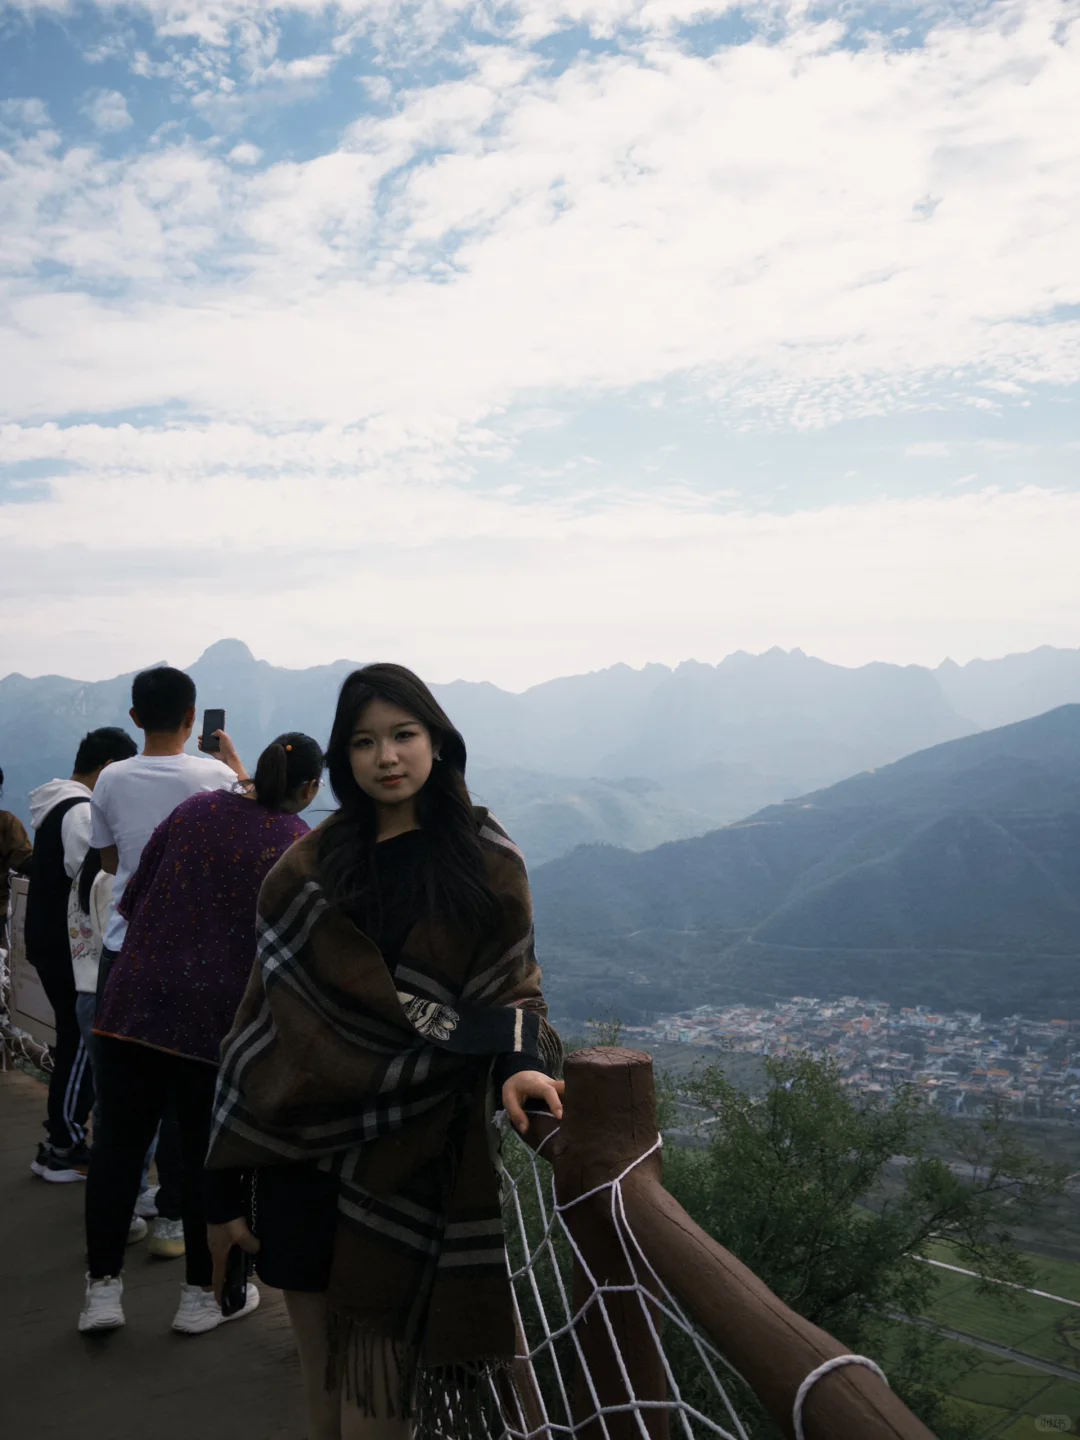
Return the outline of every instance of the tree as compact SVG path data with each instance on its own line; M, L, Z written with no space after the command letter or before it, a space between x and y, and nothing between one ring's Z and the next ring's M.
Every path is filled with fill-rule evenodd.
M707 1113L698 1130L709 1139L703 1148L669 1147L665 1154L665 1184L703 1228L743 1261L789 1305L860 1353L889 1356L890 1380L913 1409L942 1436L965 1433L950 1422L935 1389L934 1337L899 1320L925 1314L941 1273L917 1258L934 1240L949 1240L962 1265L988 1278L983 1289L1005 1306L1015 1294L992 1280L1031 1283L1030 1266L1015 1244L1013 1228L1063 1182L1060 1173L1038 1161L1012 1139L1000 1113L963 1132L966 1154L944 1132L948 1124L908 1086L885 1098L847 1090L835 1064L806 1055L766 1060L766 1092L757 1098L735 1088L716 1064L701 1068L680 1084L678 1096Z

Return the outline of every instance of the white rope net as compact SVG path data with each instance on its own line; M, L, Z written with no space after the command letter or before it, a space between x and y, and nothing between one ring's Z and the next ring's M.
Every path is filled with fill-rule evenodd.
M12 1063L49 1072L52 1068L52 1056L48 1047L38 1045L27 1033L13 1023L10 1010L12 981L9 952L0 945L0 1069L7 1069ZM4 939L2 926L0 926L0 941Z
M622 1176L561 1206L556 1198L552 1171L542 1154L555 1132L533 1154L503 1117L505 1179L504 1212L509 1263L518 1321L518 1352L511 1383L492 1384L493 1417L482 1440L537 1440L541 1437L572 1437L582 1433L610 1440L613 1421L619 1436L651 1437L650 1412L664 1410L672 1437L718 1436L728 1440L748 1440L748 1435L720 1376L725 1372L739 1379L732 1367L697 1330L649 1264L628 1223L621 1185L627 1174L661 1147L660 1138ZM610 1198L610 1214L630 1279L620 1284L601 1284L566 1223L567 1211L603 1193ZM640 1375L633 1375L618 1345L618 1314L632 1295L666 1378L666 1400L639 1395ZM585 1325L603 1327L617 1371L619 1400L606 1399L590 1367L581 1334ZM575 1263L584 1282L585 1299L574 1299L572 1277Z

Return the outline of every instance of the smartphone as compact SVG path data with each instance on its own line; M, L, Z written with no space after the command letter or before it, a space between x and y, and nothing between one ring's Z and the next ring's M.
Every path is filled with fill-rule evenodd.
M221 747L214 733L225 728L225 709L205 709L203 718L202 745L203 751L207 753L217 753Z
M243 1309L246 1302L246 1288L252 1272L253 1264L252 1256L235 1244L230 1250L227 1258L221 1305L222 1315L227 1318Z

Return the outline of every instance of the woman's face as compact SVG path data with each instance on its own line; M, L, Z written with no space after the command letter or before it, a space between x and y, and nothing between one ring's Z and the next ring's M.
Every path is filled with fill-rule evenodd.
M424 724L406 711L386 701L374 699L360 712L354 727L350 744L350 760L353 776L362 790L380 806L394 806L413 801L430 776L434 759L431 735Z

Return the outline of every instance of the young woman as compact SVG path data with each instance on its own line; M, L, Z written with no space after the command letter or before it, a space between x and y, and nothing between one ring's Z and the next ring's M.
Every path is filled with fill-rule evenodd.
M181 802L152 834L119 905L128 923L124 944L107 977L93 1030L98 1040L95 1073L102 1122L92 1150L86 1200L88 1278L80 1331L104 1330L124 1324L120 1268L145 1154L167 1104L175 1105L183 1153L183 1227L187 1275L172 1328L191 1335L215 1328L225 1318L214 1296L203 1199L202 1169L208 1143L219 1050L244 990L256 947L253 926L260 887L269 869L308 827L299 817L317 795L324 762L321 748L310 737L292 732L278 737L261 755L254 777L236 789L201 792ZM258 1290L249 1285L239 1315L258 1305Z
M258 1253L259 1276L283 1290L298 1344L309 1410L308 1440L401 1440L451 1416L455 1434L470 1435L469 1406L482 1404L485 1375L513 1357L514 1333L490 1121L494 1106L503 1105L519 1129L526 1129L525 1101L539 1101L561 1115L561 1046L548 1024L533 947L531 900L522 856L495 821L468 801L465 742L420 679L404 668L380 663L352 673L342 687L326 761L341 810L291 850L268 876L259 900L259 960L223 1052L210 1153L210 1243L219 1287L231 1246ZM245 1215L239 1178L253 1171L252 1226Z

